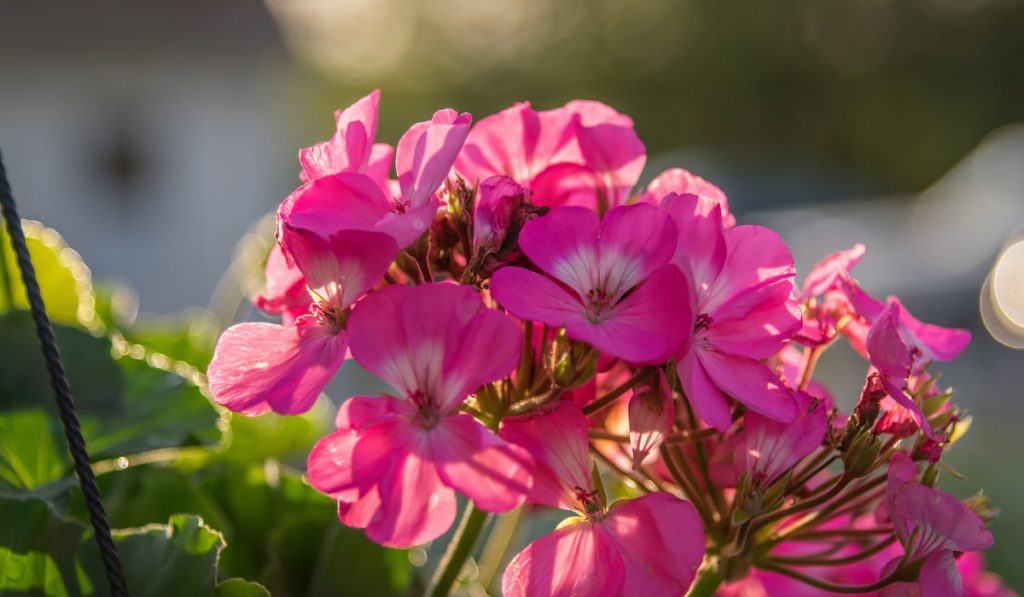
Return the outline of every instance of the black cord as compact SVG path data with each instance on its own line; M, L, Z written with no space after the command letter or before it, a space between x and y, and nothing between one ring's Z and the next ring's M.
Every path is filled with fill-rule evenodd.
M101 554L112 595L119 597L128 595L124 575L110 529L82 434L74 402L50 322L47 316L21 224L1 156L0 157L0 204L14 251L21 271L38 337L40 341L69 447Z

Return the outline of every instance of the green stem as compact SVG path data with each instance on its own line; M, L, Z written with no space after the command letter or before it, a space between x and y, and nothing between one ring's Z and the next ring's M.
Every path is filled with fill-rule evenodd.
M7 250L8 237L6 233L0 233L0 279L0 284L2 284L4 293L5 305L8 310L13 310L14 306L14 299L11 274L8 267Z
M443 597L449 594L450 589L456 580L472 550L488 518L488 513L477 509L471 501L467 506L458 529L453 537L433 579L432 586L427 593L430 597Z
M702 567L698 574L697 578L691 586L686 597L711 597L715 594L719 586L723 581L722 577L714 567Z
M852 594L873 593L896 581L901 580L901 569L892 574L870 585L856 586L837 585L815 577L807 575L785 567L766 562L754 562L756 567L790 577L816 588L837 593Z
M596 413L608 406L651 374L652 369L644 367L640 369L636 372L624 383L611 391L607 394L583 407L584 414L589 415Z

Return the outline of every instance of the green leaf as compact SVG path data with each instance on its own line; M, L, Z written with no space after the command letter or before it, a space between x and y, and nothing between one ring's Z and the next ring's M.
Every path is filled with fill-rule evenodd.
M66 445L58 429L56 420L43 408L0 415L0 490L33 490L58 481L66 475L68 458Z
M219 597L269 597L270 593L263 585L238 578L232 578L217 585L215 594Z
M92 289L90 273L78 253L67 247L62 238L57 232L31 220L25 220L21 223L47 312L53 322L69 325L92 325L94 320ZM5 227L0 232L0 313L14 309L27 310L29 306L19 267Z
M0 496L0 558L0 594L16 593L21 594L72 595L91 592L88 579L80 579L77 573L76 557L78 541L85 530L84 526L76 522L63 519L42 499L32 497L20 498Z

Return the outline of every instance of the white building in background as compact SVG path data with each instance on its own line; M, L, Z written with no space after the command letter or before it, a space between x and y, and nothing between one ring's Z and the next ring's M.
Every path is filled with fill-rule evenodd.
M292 91L301 75L287 58L272 20L261 3L230 0L211 2L190 0L175 2L132 2L48 3L0 1L0 147L23 217L39 220L60 231L91 267L95 278L124 280L139 292L142 311L164 313L207 303L243 232L296 186L294 150L299 144Z

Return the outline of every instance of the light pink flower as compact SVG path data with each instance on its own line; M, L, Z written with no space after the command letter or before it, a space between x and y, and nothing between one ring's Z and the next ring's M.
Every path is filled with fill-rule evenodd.
M806 457L822 446L826 434L828 422L826 408L823 402L797 390L792 394L798 408L798 417L790 423L781 423L752 411L745 414L742 449L744 455L736 458L737 462L745 464L745 469L754 485L764 489Z
M691 194L710 200L718 204L721 209L722 222L725 228L730 228L736 225L736 219L730 212L726 195L718 186L682 168L671 168L661 173L650 182L638 201L658 205L670 194L684 195Z
M379 281L395 257L397 249L391 237L380 233L354 230L339 231L326 240L311 232L300 230L287 230L284 239L297 267L308 284L308 292L313 296L312 313L298 317L291 326L266 323L243 323L230 327L220 338L207 373L210 391L215 401L231 410L249 415L259 415L271 410L285 414L297 414L309 409L325 386L340 368L345 358L348 340L345 323L350 307Z
M396 169L398 177L399 196L390 198L370 176L357 172L343 171L311 180L287 197L278 209L279 232L284 225L327 234L344 229L373 230L390 234L402 249L420 237L428 228L441 204L434 199L434 193L446 179L457 154L469 131L471 119L468 114L458 114L452 110L441 110L435 113L432 120L415 124L402 136L396 152Z
M610 506L604 503L592 479L587 445L587 422L579 408L569 402L562 402L552 410L502 421L502 437L529 450L537 460L536 482L529 501L574 510L580 517L532 543L513 558L503 574L502 593L506 596L569 596L574 595L619 596L645 595L652 596L682 595L688 589L704 556L705 540L697 512L690 503L662 491Z
M753 410L778 421L787 422L795 418L797 411L789 392L773 371L761 361L777 353L801 325L800 310L792 299L794 270L792 256L782 240L772 231L758 226L739 226L726 230L722 226L721 206L712 200L690 194L668 196L662 205L672 216L679 228L679 241L673 261L686 273L692 285L692 311L696 316L692 342L678 361L678 373L686 396L704 421L723 432L733 423L728 395Z
M664 372L659 368L655 381L639 386L632 391L628 405L629 435L632 454L632 468L636 470L649 461L671 432L675 419L675 410L673 396Z
M671 220L655 206L633 205L612 209L601 222L593 211L580 207L557 208L524 226L519 238L520 247L528 258L551 278L520 267L505 267L495 273L491 282L491 292L496 300L517 318L542 322L552 326L565 326L569 338L589 343L603 353L634 363L658 363L675 353L688 338L692 323L687 297L685 276L668 262L675 249L677 232Z
M308 458L309 476L314 487L339 501L339 519L348 525L366 529L367 537L386 546L407 547L431 541L448 529L454 518L456 489L485 511L505 512L521 504L530 490L532 461L526 450L506 443L471 416L458 411L467 396L481 386L507 375L517 364L521 348L521 334L514 322L499 312L485 308L476 292L467 287L448 284L429 284L412 287L391 285L362 301L349 320L353 358L397 390L400 397L352 398L336 420L338 431L321 440Z
M298 267L289 263L279 243L275 243L268 254L265 269L266 288L264 293L256 297L254 303L256 307L267 313L281 316L283 325L290 325L299 317L308 312L312 301L306 287L306 281Z
M955 553L984 551L994 543L991 533L984 529L984 521L956 498L940 490L907 479L906 457L894 455L895 467L890 463L890 483L887 495L887 506L896 534L908 552L907 562L922 561L917 587L922 595L941 597L955 597L963 594L961 578L956 564ZM882 597L906 595L911 588L904 583L894 583L879 592ZM883 576L892 572L905 558L899 557L893 559L882 572Z

